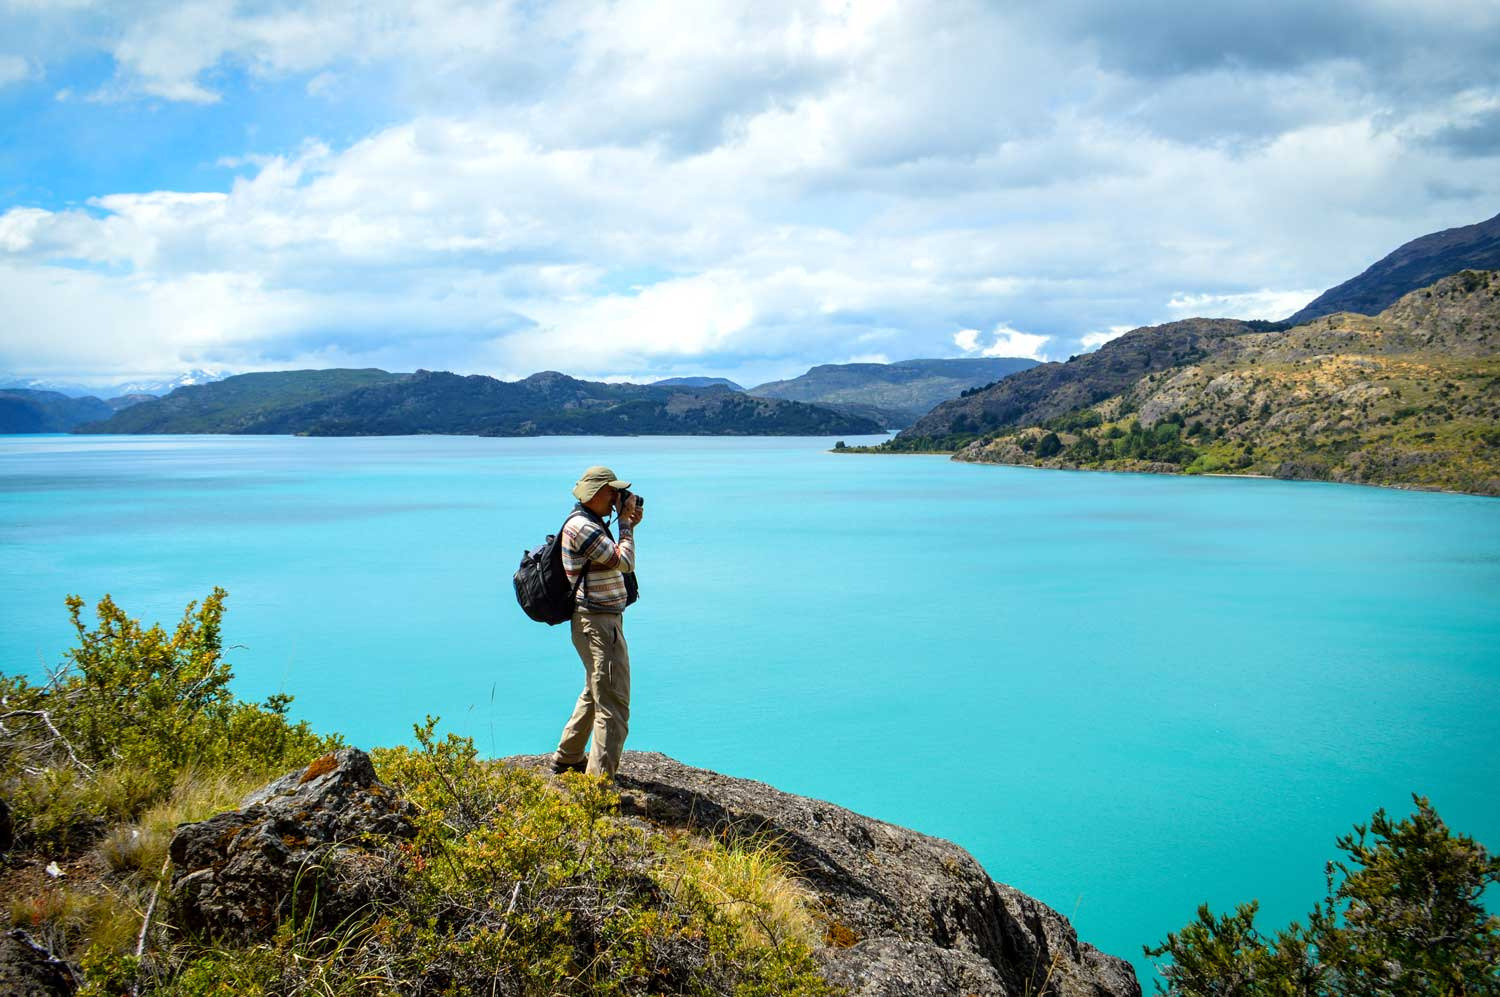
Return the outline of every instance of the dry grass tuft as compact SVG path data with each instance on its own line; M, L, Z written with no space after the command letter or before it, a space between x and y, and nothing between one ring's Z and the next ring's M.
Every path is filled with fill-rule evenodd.
M691 845L677 851L675 859L663 869L664 885L674 892L685 887L696 890L758 943L771 946L789 940L815 948L824 936L813 913L814 896L798 879L783 850L771 841L740 840L722 844Z
M153 877L157 875L166 858L171 838L178 825L202 820L226 810L235 809L243 797L263 783L264 778L220 771L214 772L188 769L177 776L168 795L145 812L135 824L116 827L101 843L99 851L111 870L120 874L134 872Z

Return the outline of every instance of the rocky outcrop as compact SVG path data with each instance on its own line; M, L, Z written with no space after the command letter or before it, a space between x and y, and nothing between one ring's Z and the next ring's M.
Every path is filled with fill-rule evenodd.
M56 957L38 941L23 930L13 929L0 934L0 993L9 997L59 997L75 992L79 982L76 970L66 962Z
M992 879L969 853L953 843L866 817L826 802L786 793L765 784L689 767L658 753L626 752L617 780L623 812L656 826L771 837L780 844L818 898L828 919L827 946L821 954L827 976L857 997L967 995L1006 997L1047 993L1065 997L1138 997L1141 991L1131 966L1080 941L1067 919L1044 904ZM523 756L509 761L535 768L544 768L549 756Z
M654 828L774 839L817 900L826 931L818 955L826 977L855 997L1032 997L1140 997L1140 987L1129 964L1081 942L1066 918L1034 899L992 879L972 856L955 844L760 783L689 767L657 753L626 752L617 781L623 818ZM200 935L241 940L264 939L289 915L334 925L391 889L389 844L412 835L411 808L378 781L366 754L345 748L281 779L246 799L239 810L179 828L171 844L173 896L182 926ZM519 756L504 763L547 772L551 756Z
M414 836L411 806L378 781L368 755L357 749L347 748L321 758L246 797L240 809L178 828L169 846L173 869L171 888L179 924L192 933L213 938L244 939L263 937L288 917L323 924L336 924L388 890L389 866L384 853L390 842Z

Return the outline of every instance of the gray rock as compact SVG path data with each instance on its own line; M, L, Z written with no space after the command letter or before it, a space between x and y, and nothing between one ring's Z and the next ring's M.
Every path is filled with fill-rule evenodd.
M285 918L311 919L315 924L337 924L389 890L387 848L391 840L413 837L412 807L377 780L369 757L360 750L346 747L276 781L246 798L238 810L178 828L171 842L172 898L181 925L193 934L234 939L264 938Z
M1139 997L1141 990L1131 965L1081 942L1067 919L1044 904L992 879L970 854L953 843L869 818L823 801L791 795L764 784L689 767L658 753L626 752L617 779L624 812L658 826L769 837L778 841L820 900L829 922L829 947L819 954L828 977L859 997L977 994L1007 997L1046 993L1064 997ZM521 756L509 762L543 770L551 756Z
M59 997L74 993L78 981L74 970L66 963L56 957L25 931L14 929L0 934L0 993L9 997Z

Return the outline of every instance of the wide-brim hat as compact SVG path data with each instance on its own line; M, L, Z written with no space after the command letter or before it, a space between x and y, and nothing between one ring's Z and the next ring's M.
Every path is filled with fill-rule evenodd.
M592 466L586 470L574 487L572 493L581 502L589 502L603 486L608 485L620 490L629 488L631 482L619 480L610 468L602 466Z

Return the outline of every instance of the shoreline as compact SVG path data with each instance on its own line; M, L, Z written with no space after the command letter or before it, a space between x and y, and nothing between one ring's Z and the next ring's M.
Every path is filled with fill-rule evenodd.
M1500 495L1415 484L1345 481L1311 478L1283 478L1272 475L1237 472L1206 472L1191 474L1179 471L1175 472L1119 468L1051 467L1032 464L1023 464L986 460L961 460L955 452L949 458L960 463L1045 471L1137 474L1189 478L1238 478L1295 483L1338 485L1443 494L1491 499L1500 499Z

